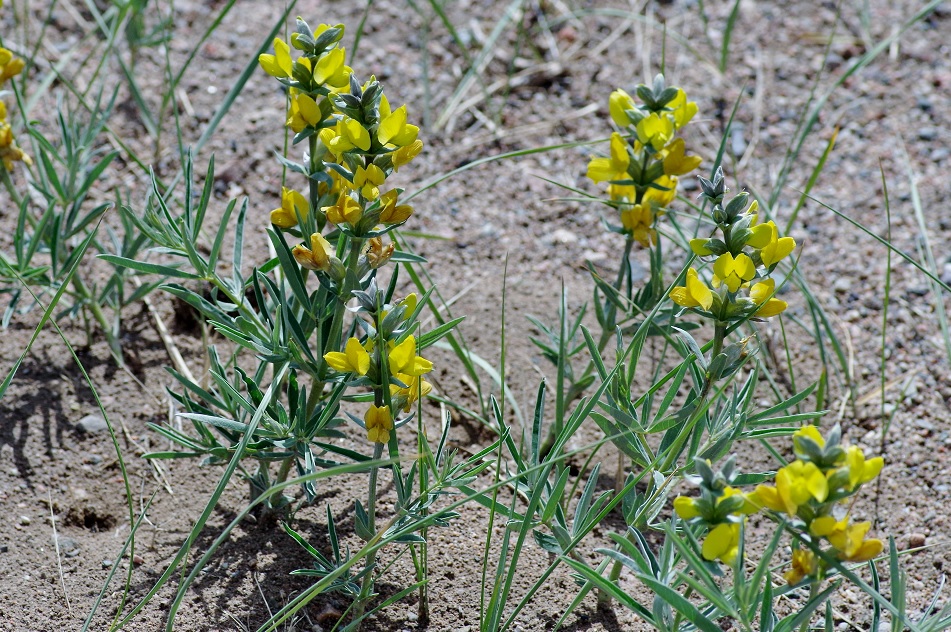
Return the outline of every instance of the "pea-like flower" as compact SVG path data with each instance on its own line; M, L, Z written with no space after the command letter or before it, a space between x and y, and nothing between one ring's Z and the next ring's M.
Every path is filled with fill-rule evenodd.
M367 351L357 338L352 337L347 340L344 352L329 352L324 355L324 359L330 367L337 371L344 373L355 373L362 376L366 374L369 369L370 361L369 355Z
M400 373L393 376L396 380L406 385L406 387L402 387L396 384L390 384L390 390L391 396L397 406L401 403L401 407L404 412L410 412L413 406L418 400L427 396L432 391L432 384L419 376L413 376Z
M652 113L639 121L636 126L636 129L639 142L646 146L650 146L656 151L660 151L672 138L675 130L674 123L669 117L660 115L656 113Z
M689 268L687 272L684 286L674 287L670 292L669 296L675 303L684 307L693 308L699 307L709 312L713 302L713 296L711 291L705 283L699 279L697 271L693 268Z
M735 256L728 252L719 256L714 263L714 287L721 283L725 284L731 292L737 292L741 285L753 279L756 274L755 266L751 258L743 252Z
M768 268L780 261L791 253L796 248L796 243L793 237L779 237L777 228L774 222L770 221L753 229L755 235L746 243L760 250L760 257L764 265Z
M293 63L290 54L290 47L286 42L279 38L275 38L273 43L275 54L261 54L258 58L260 64L266 73L276 78L287 78L291 76L293 68Z
M379 187L385 181L386 175L376 164L371 164L365 168L359 165L353 176L353 184L354 188L359 189L364 198L369 200L373 200L379 197Z
M305 269L326 272L330 272L335 256L335 248L319 233L313 233L310 238L310 248L300 245L294 246L292 253L296 261Z
M596 183L602 182L628 179L628 168L630 164L630 158L627 148L627 143L621 135L615 132L611 135L610 148L610 156L593 158L589 163L586 176Z
M321 209L326 215L328 221L336 225L345 224L355 225L362 217L362 207L346 193L341 193L338 198L336 204Z
M678 89L677 94L673 100L666 105L671 109L671 115L674 126L678 129L683 128L693 117L698 111L698 107L696 103L687 100L687 95L682 89Z
M389 350L388 357L389 367L391 375L404 374L411 376L418 376L431 371L434 368L432 362L420 356L416 355L416 340L414 336L408 336L404 341L397 345L395 345Z
M403 147L412 143L418 138L419 127L407 123L407 112L405 104L396 110L390 112L388 103L383 95L380 105L380 117L381 121L377 133L378 142L385 146Z
M637 241L645 247L650 247L656 234L652 227L654 218L652 208L647 204L638 204L623 209L620 214L621 223L628 233Z
M818 570L818 561L815 555L809 549L795 549L792 553L791 568L783 575L789 585L793 585L797 584L807 577L811 577L815 576Z
M813 463L796 460L778 471L775 478L776 486L758 485L754 493L754 499L766 507L775 511L784 512L792 516L796 515L799 507L812 499L823 502L828 498L829 491L828 482L824 473Z
M862 450L856 446L848 446L846 454L846 461L849 472L849 481L852 491L856 490L859 486L870 481L880 474L884 464L884 459L880 456L866 459Z
M308 127L316 127L323 119L320 108L314 99L308 95L303 93L299 93L293 94L293 90L286 126L292 129L295 133L299 133Z
M25 63L23 59L15 57L11 51L0 46L0 86L9 79L19 74L24 69Z
M631 96L625 91L621 89L617 89L611 93L609 100L609 110L611 118L618 127L625 128L633 123L626 110L636 111L636 106Z
M876 539L864 539L870 528L870 522L855 523L850 525L848 516L838 521L832 516L822 516L814 520L810 526L810 531L813 535L826 538L829 542L839 553L839 557L845 561L858 562L867 561L879 555L883 549L883 541Z
M371 405L365 414L364 419L366 429L369 440L376 443L387 443L389 439L389 432L394 428L391 411L387 406L379 406Z
M369 151L371 144L371 139L369 133L359 121L348 117L344 117L337 122L336 127L323 129L319 134L320 139L333 155L337 156L357 148L363 151Z
M394 171L398 171L399 168L413 160L422 151L423 143L418 139L411 143L394 151L391 155L392 162Z
M777 315L782 312L787 308L787 303L779 299L773 298L775 291L775 280L768 278L751 286L749 294L750 298L759 308L753 315L760 318L767 318Z
M287 229L292 228L298 224L298 217L305 220L308 216L310 211L310 205L306 197L302 194L295 190L282 187L281 207L271 211L270 216L271 223L281 228Z
M396 224L404 222L412 215L413 209L411 206L398 204L398 191L394 189L383 194L380 198L382 204L382 208L380 212L379 221L384 224Z
M685 155L685 143L683 138L677 138L666 148L666 154L663 160L664 174L676 176L686 174L697 168L702 162L702 158L698 156L691 156Z

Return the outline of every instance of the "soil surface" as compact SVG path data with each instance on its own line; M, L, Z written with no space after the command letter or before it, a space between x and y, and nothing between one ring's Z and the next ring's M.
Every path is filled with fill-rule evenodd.
M951 191L947 185L951 148L951 7L942 6L898 37L901 25L920 9L920 2L740 2L723 72L717 69L733 2L470 1L444 3L455 38L428 3L377 0L368 15L355 69L383 81L391 103L408 103L411 118L421 122L425 152L399 175L409 192L438 175L488 155L608 136L607 95L650 79L664 58L668 83L684 87L701 111L687 135L688 147L705 158L699 173L708 174L734 104L738 103L724 161L729 187L770 197L810 96L829 95L770 213L782 227L795 215L790 232L801 246L800 268L838 337L852 384L833 360L825 425L841 422L849 441L887 458L881 485L865 490L852 515L873 521L876 537L893 537L905 555L910 613L919 613L942 583L951 519L940 507L951 500L949 352L941 329L944 296L916 266L893 254L886 317L886 247L825 207L836 209L917 260L930 247L937 277L951 285ZM82 374L54 329L45 327L0 404L0 630L79 630L114 564L121 565L89 629L107 629L122 599L124 579L132 566L126 610L144 596L173 558L207 501L222 471L187 459L149 463L140 454L169 447L146 423L170 423L170 359L154 324L160 317L194 373L205 371L205 340L169 296L156 291L151 312L142 304L123 312L123 349L129 369L118 369L100 336L87 345L82 321L63 317L58 322L90 376L114 427L128 472L136 515L152 500L131 558L117 558L131 526L119 464L109 433L94 423L99 410ZM571 201L545 178L596 192L584 176L588 159L604 145L567 148L479 165L418 195L409 230L439 238L409 237L455 314L468 316L461 330L473 350L497 366L505 281L506 364L511 396L529 414L539 380L554 371L528 337L537 334L526 315L554 323L562 285L575 312L591 297L586 261L605 274L616 270L622 238L603 229L600 208ZM178 630L253 630L311 584L310 578L288 574L311 564L308 554L278 528L247 522L238 527L188 593L175 620ZM212 139L196 155L197 172L216 156L215 213L221 214L230 198L249 196L248 262L267 261L266 217L279 203L281 170L273 154L283 146L284 99L275 81L257 69ZM365 627L374 630L477 630L487 512L468 505L451 525L430 533L431 611L428 627L417 619L414 597L386 608ZM281 3L241 0L201 47L175 98L186 146L195 144L224 97L283 10ZM48 14L51 21L39 51L41 75L68 50L90 51L92 18L81 3L7 1L0 24L7 46L32 47ZM788 363L778 319L759 328L768 364L785 389L815 382L821 373L819 346L801 325L810 317L802 294L786 290ZM104 69L121 88L109 128L165 177L178 166L171 115L158 154L113 60ZM356 476L324 484L317 504L299 513L294 527L320 549L326 545L326 505L330 505L350 543L354 500L366 497L366 479ZM177 0L170 60L177 69L225 3L216 0ZM573 578L561 569L518 617L514 630L549 630L577 593ZM123 156L108 169L87 205L114 200L116 191L135 208L143 208L149 178L139 166ZM292 11L312 23L344 22L348 49L365 10L364 2L301 0ZM234 478L193 548L194 560L248 502L247 483ZM569 618L569 630L640 630L631 612L599 610L591 597ZM473 407L477 402L454 356L436 351L434 381L438 393ZM0 366L5 376L32 336L41 310L16 315L0 337ZM833 601L837 630L868 630L871 606L858 589L843 588ZM313 601L292 630L330 630L347 604L333 594ZM494 438L480 423L456 414L450 442L464 454L475 453ZM153 109L161 98L161 47L139 60L138 78ZM532 541L521 562L515 593L517 601L551 561ZM173 592L165 587L127 627L132 630L161 629ZM404 554L379 588L386 597L412 583L412 565ZM0 198L0 249L10 252L17 212L4 192ZM33 113L46 134L54 134L56 82ZM581 553L590 561L622 522L614 517L594 532ZM796 212L802 190L836 130L836 145L811 194ZM772 467L762 448L748 444L737 449L745 472ZM592 424L572 439L571 449L596 441L601 432ZM606 451L602 488L613 487L614 456ZM467 82L467 58L483 60L479 81ZM853 64L891 37L869 65L853 73ZM396 497L384 473L383 513ZM682 253L668 252L672 274L687 260ZM435 433L440 407L430 402L427 416ZM75 69L77 86L90 79L89 66ZM697 186L688 177L681 193L693 198ZM765 525L754 521L750 538L766 535ZM648 269L645 251L632 255L642 270ZM494 41L492 55L478 56L483 46ZM882 173L891 205L888 223ZM363 448L359 432L346 441ZM14 24L10 5L26 23ZM406 451L417 438L405 432Z

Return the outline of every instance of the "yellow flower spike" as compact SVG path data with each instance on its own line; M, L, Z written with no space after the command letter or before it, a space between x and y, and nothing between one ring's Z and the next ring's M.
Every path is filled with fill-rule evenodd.
M703 542L701 552L704 559L712 561L718 559L727 564L731 564L737 556L740 536L740 523L720 523L710 531Z
M678 178L675 176L668 176L664 175L653 182L667 190L662 190L652 187L648 187L644 193L642 203L649 204L654 207L665 208L673 202L676 197L676 192L678 184Z
M350 76L352 69L345 65L345 50L342 48L335 48L325 55L318 59L313 69L313 76L315 82L322 85L325 84L335 88L340 88L348 85Z
M786 302L772 297L775 291L775 281L772 279L766 279L751 286L749 296L760 307L753 315L760 318L768 318L776 315L784 311L788 306Z
M679 496L674 499L673 504L674 510L681 519L688 520L701 516L696 506L696 502L693 498L684 496Z
M272 210L270 214L270 219L271 223L281 228L286 229L292 228L298 224L298 213L303 220L308 217L310 210L310 206L307 198L297 191L282 186L281 204L280 208Z
M630 117L626 114L626 110L635 110L636 106L631 96L622 89L617 89L609 96L609 110L611 118L618 127L624 128L632 124Z
M805 578L814 576L818 569L818 561L813 553L807 549L795 549L792 553L791 569L782 575L790 586L797 584Z
M325 207L321 209L326 215L328 221L336 225L346 223L354 225L362 219L362 207L346 193L341 193L337 201L336 205Z
M332 245L319 233L313 233L310 238L310 248L300 245L295 246L291 251L296 261L304 268L310 270L317 270L325 272L329 271L331 267L331 262L330 257L335 256L335 251Z
M863 451L859 448L855 446L850 446L847 450L846 462L849 470L849 478L850 486L853 491L860 485L868 482L878 476L882 469L884 464L883 458L879 456L866 460Z
M638 139L644 146L649 145L656 151L660 151L672 139L674 132L674 122L666 116L662 116L656 113L652 113L637 123L636 128Z
M740 253L735 258L731 253L727 252L717 258L714 264L714 273L719 281L726 284L730 292L736 292L742 284L753 279L756 273L755 265L750 257L744 253Z
M355 373L359 375L366 375L369 368L370 361L369 354L357 338L351 337L347 342L345 346L345 352L329 352L324 355L325 360L329 366L337 371L344 373Z
M381 121L377 133L379 142L384 145L394 145L398 147L402 147L411 144L416 140L419 130L417 126L408 124L406 106L404 105L383 118L381 113Z
M389 439L389 433L393 428L393 423L391 411L387 406L379 406L371 405L365 414L364 420L369 440L376 443L387 443Z
M785 237L779 238L777 229L774 222L770 221L762 226L769 226L770 230L769 241L760 250L760 256L763 263L767 268L780 261L791 253L796 248L796 241L791 237Z
M412 336L408 336L401 344L392 346L389 351L388 357L390 372L393 376L400 373L415 377L431 371L434 368L432 362L420 356L416 355L416 339Z
M689 308L700 307L704 310L709 311L713 302L713 298L712 293L705 283L699 279L697 272L694 268L690 268L687 272L685 281L685 286L674 287L668 296L677 304Z
M394 171L398 171L400 167L412 161L422 151L423 145L422 141L417 139L411 143L394 151L391 155L392 162Z
M686 93L682 89L678 89L677 96L666 106L672 110L671 114L674 126L678 129L684 127L691 120L698 110L696 102L688 102Z
M643 205L639 204L622 210L620 214L620 218L623 226L633 237L637 241L644 247L650 247L653 241L655 231L650 228L653 221L653 212L649 205Z
M260 64L267 74L277 78L286 78L291 76L293 68L293 63L290 54L290 46L280 38L275 38L273 43L275 54L261 54L258 58Z
M354 175L353 184L355 188L359 189L364 197L370 200L373 200L379 197L379 186L384 182L386 177L384 172L377 166L371 163L368 167L358 167Z
M587 177L596 183L615 180L625 180L629 178L627 170L630 164L630 157L627 150L627 143L621 135L615 132L611 135L610 148L610 157L593 158L589 163L587 171Z
M413 213L413 208L408 205L398 205L398 192L394 189L380 196L382 207L380 214L379 221L385 224L393 224L405 222Z
M677 138L667 147L667 155L663 158L664 173L667 175L681 175L689 173L698 167L702 162L702 158L698 156L689 156L685 155L685 141L681 138Z

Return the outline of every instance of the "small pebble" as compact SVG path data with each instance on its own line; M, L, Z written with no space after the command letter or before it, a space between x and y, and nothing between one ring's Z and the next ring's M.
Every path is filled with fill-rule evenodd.
M918 548L924 546L926 543L926 535L919 533L914 533L909 535L908 542L908 548Z
M100 415L90 414L79 420L76 424L77 429L87 434L98 434L107 431L108 426L104 418Z
M113 563L113 561L109 559L103 559L101 563L103 567L104 568L108 568L112 567Z
M918 135L919 139L927 141L933 140L937 137L938 133L935 128L922 128L918 130Z
M144 564L145 561L144 558L137 554L133 556L132 560L134 565L137 566Z
M32 524L31 523L31 519L27 516L20 516L19 523L24 526Z

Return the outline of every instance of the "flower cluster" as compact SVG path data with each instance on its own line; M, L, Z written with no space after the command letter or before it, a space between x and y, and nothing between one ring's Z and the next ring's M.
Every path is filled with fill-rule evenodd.
M283 187L280 207L271 212L270 222L282 231L306 240L290 249L296 262L305 270L314 271L322 285L337 297L337 310L356 298L357 306L348 308L362 317L357 323L366 335L353 335L341 343L343 351L328 351L322 356L331 379L373 389L374 403L360 422L371 441L380 444L390 441L390 431L409 419L397 420L398 411L410 412L412 405L433 388L421 376L432 370L432 363L417 354L417 340L411 333L416 325L417 301L415 294L395 303L375 285L375 271L389 262L395 251L394 243L384 243L383 236L411 218L413 208L400 202L401 189L386 187L387 178L422 152L418 127L409 123L406 105L393 108L375 78L361 84L345 61L345 50L338 45L344 35L344 25L310 27L300 17L289 44L278 38L274 40L274 54L262 54L258 59L264 70L288 88L289 104L286 125L295 133L294 144L308 141L303 165L284 160L291 171L306 175L309 189L305 192ZM292 58L291 48L302 52L296 60Z
M308 166L294 165L292 169L304 173L310 180L310 197L290 188L282 189L281 206L271 212L271 223L289 232L299 226L301 235L317 234L328 222L345 234L360 238L376 237L406 221L412 213L412 208L398 203L399 188L381 192L388 176L415 158L422 150L422 142L417 139L418 127L408 123L406 107L392 108L379 83L373 78L361 85L345 61L345 50L338 45L344 34L344 25L319 25L314 31L299 17L296 31L288 43L277 37L274 41L274 54L263 54L258 58L262 68L288 88L289 106L286 124L295 134L294 144L309 140ZM302 53L296 60L292 59L291 46ZM298 258L302 265L313 264L306 255L306 263Z
M709 530L703 542L701 553L704 558L711 561L718 559L728 564L732 564L738 553L741 540L741 529L747 515L757 512L759 508L743 493L729 485L736 476L734 457L730 457L719 471L713 470L709 461L698 460L695 465L698 475L692 479L700 487L700 497L696 498L681 495L675 498L673 505L676 512L681 519L706 526Z
M611 135L610 156L592 158L588 166L587 176L596 183L607 182L610 205L619 211L620 227L610 226L611 230L628 235L647 248L656 242L655 220L676 197L678 177L696 169L701 162L701 157L686 155L684 140L676 135L697 113L697 103L688 101L683 89L665 86L663 75L657 75L652 89L640 84L635 92L642 103L637 104L629 94L618 88L609 97L609 113L618 130Z
M364 339L353 336L347 340L343 352L332 351L325 354L324 359L328 366L339 374L338 378L356 386L371 386L377 403L371 406L364 417L363 424L370 440L379 443L386 443L394 427L394 411L410 412L413 405L432 390L432 385L422 377L433 369L432 362L417 354L417 339L408 332L417 312L417 298L415 293L392 305L384 305L377 309L378 298L381 294L373 282L367 292L356 292L359 312L369 315L372 322L360 321L367 333ZM408 417L395 422L397 426L408 421Z
M732 563L738 552L741 536L740 530L746 516L766 508L774 512L805 538L820 547L823 540L831 546L828 552L844 561L856 562L869 560L882 552L883 544L879 539L865 539L871 524L867 522L853 523L846 512L839 511L840 506L857 493L861 486L878 476L884 466L882 457L867 458L859 447L841 445L841 429L836 425L825 439L814 426L808 425L793 433L794 452L797 459L780 469L775 476L775 486L758 485L752 493L744 493L730 486L736 476L734 457L730 457L719 471L715 471L708 461L695 461L697 476L692 479L700 488L700 498L678 496L672 504L680 519L705 525L709 530L702 546L702 554L705 559ZM805 578L819 580L824 569L820 559L808 548L797 546L793 552L791 568L784 576L790 584L797 584Z
M883 543L877 539L865 539L870 527L870 522L853 523L848 513L839 511L842 504L855 495L861 486L878 476L884 466L882 457L867 458L861 449L855 446L842 447L841 442L841 430L837 424L825 438L814 426L808 425L793 434L794 452L797 459L780 469L775 476L775 486L759 485L749 497L753 503L788 517L794 526L801 529L805 537L819 545L824 540L831 546L830 553L842 560L856 562L870 560L883 550ZM810 549L799 547L793 553L792 568L784 575L790 584L797 584L805 578L819 578L823 569L821 562Z
M8 171L12 171L16 162L22 162L27 165L32 165L31 158L18 146L14 138L12 127L7 119L7 109L5 103L0 99L0 159ZM0 98L5 93L2 91L3 83L22 72L25 65L23 60L14 56L11 50L0 47Z
M769 276L779 262L795 250L796 242L792 237L780 237L775 222L758 223L758 202L748 203L749 194L742 192L723 205L725 190L722 170L718 169L712 182L699 177L704 196L714 204L712 214L719 235L691 240L690 247L698 257L711 259L713 263L713 275L710 285L700 278L697 270L691 267L687 271L684 285L673 288L668 296L677 304L723 323L742 320L752 317L765 318L777 315L786 309L787 303L774 297L776 290L775 281Z

